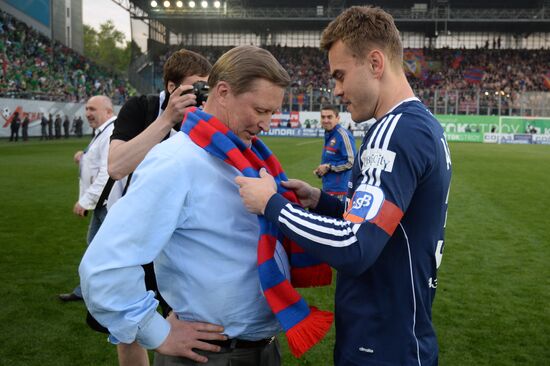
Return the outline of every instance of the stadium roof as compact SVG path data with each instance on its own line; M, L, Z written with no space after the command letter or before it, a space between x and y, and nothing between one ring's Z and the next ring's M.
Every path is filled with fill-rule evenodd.
M393 15L400 30L422 32L430 35L439 24L451 31L495 31L523 33L540 32L550 32L550 0L490 0L478 1L456 0L373 0L369 2L353 0L221 0L222 6L216 9L211 6L214 0L208 0L210 4L209 8L203 10L199 5L202 0L195 0L196 8L189 8L189 0L183 0L180 8L176 7L176 1L171 0L170 7L165 8L162 0L157 0L158 5L153 9L150 0L112 0L118 3L128 3L130 7L144 10L132 14L134 18L158 20L174 33L201 32L223 32L248 31L257 32L291 30L320 30L345 8L354 5L372 5L379 6L387 10Z

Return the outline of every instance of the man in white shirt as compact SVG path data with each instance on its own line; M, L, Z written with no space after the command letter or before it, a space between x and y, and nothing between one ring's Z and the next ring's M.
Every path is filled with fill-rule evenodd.
M95 135L85 150L76 152L73 159L79 166L79 198L73 208L73 213L83 218L91 210L92 214L87 237L87 244L91 242L102 223L107 213L107 201L100 203L100 207L96 207L102 192L108 180L107 164L110 137L112 133L116 116L113 115L113 108L111 100L105 96L94 96L87 101L86 108L86 116L90 125L95 131ZM82 300L82 293L79 285L70 293L60 294L59 299L65 302ZM109 197L112 201L117 192L115 188Z

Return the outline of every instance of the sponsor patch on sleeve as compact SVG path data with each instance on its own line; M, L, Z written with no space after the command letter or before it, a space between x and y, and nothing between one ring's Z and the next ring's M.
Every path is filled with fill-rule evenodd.
M380 169L387 172L392 172L396 153L392 151L384 149L380 149L368 149L364 150L361 157L362 169L364 171L372 168L375 169Z
M361 184L355 192L348 206L348 210L344 215L344 219L359 224L372 219L378 214L384 201L384 193L380 188L372 185Z

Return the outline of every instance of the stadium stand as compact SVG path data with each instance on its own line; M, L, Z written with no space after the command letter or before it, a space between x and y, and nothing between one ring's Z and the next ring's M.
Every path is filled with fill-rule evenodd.
M448 48L432 49L406 49L404 57L408 77L416 93L425 104L432 107L447 105L447 114L500 114L507 115L515 109L519 111L521 102L525 102L526 92L547 92L550 88L550 83L547 79L548 67L550 63L550 50L546 49L531 50L511 49L500 49L500 40L487 41L483 47L474 49L452 49ZM287 94L292 95L292 109L297 110L300 105L303 110L314 109L330 100L333 83L330 77L327 57L319 49L312 47L267 46L289 73L292 79L292 86ZM205 55L212 63L230 47L210 46L194 46L188 48ZM161 54L156 61L156 69L160 71L165 60L175 50L185 46L170 47L167 52ZM155 85L163 85L160 78ZM483 110L478 110L478 105L483 106Z
M0 11L0 60L2 64L0 76L0 97L70 102L78 102L83 101L93 95L101 94L110 96L116 104L122 104L128 96L130 88L128 82L120 77L101 68L83 56L57 42L53 41L5 12Z

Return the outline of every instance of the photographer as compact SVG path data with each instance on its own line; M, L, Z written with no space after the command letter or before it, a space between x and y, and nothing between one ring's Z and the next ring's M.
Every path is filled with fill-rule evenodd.
M165 88L159 96L151 95L144 95L129 99L123 106L119 112L111 139L108 162L108 173L111 178L118 180L132 173L143 159L150 149L179 129L186 108L196 105L197 97L192 91L194 83L207 81L212 65L202 56L189 50L181 49L170 56L164 66L163 75ZM119 364L131 366L149 365L148 355L146 351L135 342L131 344L120 343L117 347ZM145 273L145 281L147 289L155 291L165 314L169 308L158 293L153 265L150 263L143 266ZM102 332L109 332L89 315L87 321L93 329ZM128 177L129 184L132 177ZM204 93L204 89L198 91Z
M186 108L196 104L196 97L194 93L188 92L193 88L193 84L198 81L206 82L212 66L203 56L189 50L181 49L170 56L164 65L163 74L165 90L158 96L142 96L129 99L120 110L111 139L108 170L110 176L115 179L120 179L132 173L152 147L168 136L176 125L178 130Z

